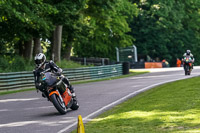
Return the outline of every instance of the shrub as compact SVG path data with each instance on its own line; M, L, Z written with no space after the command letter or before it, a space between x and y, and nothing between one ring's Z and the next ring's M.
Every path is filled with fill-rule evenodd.
M13 71L24 71L26 67L26 61L21 57L18 56L14 58L12 62L10 70Z
M81 64L73 62L74 61L61 60L61 62L60 63L56 63L59 67L64 68L76 68L83 67Z
M6 58L2 57L0 57L0 72L4 72L8 70L7 69L9 68L9 62Z
M12 57L9 56L5 57L0 57L0 73L9 72L27 71L31 71L33 70L35 66L34 61L30 61L26 60L22 57L18 56ZM59 63L56 63L57 65L63 69L66 68L77 68L82 67L84 66L78 63L76 63L72 61L63 60Z

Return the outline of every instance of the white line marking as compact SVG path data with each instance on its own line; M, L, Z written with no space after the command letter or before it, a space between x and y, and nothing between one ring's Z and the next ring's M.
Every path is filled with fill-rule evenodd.
M38 107L29 108L25 108L24 110L28 110L39 109L46 109L54 107L53 104L52 106L48 106Z
M14 127L23 126L31 124L36 124L40 122L38 121L24 121L20 122L16 122L5 124L0 124L0 128L5 127Z
M27 98L25 99L8 99L0 100L0 103L11 102L22 101L26 101L37 100L41 98Z
M153 78L162 77L166 77L175 76L173 75L157 75L153 76L149 76L137 77L133 77L129 79L136 79L149 78ZM181 75L182 76L186 76L183 74L176 74L176 76ZM193 73L195 74L191 74L194 75L200 75L200 73Z
M153 78L162 77L173 76L171 75L156 75L158 76L154 75L156 76L149 76L137 77L129 78L131 79L135 79L148 78Z
M10 110L7 109L1 109L0 112L6 112Z
M0 128L16 127L20 127L28 125L35 124L43 126L50 126L50 127L54 126L58 126L64 123L66 124L69 123L76 122L76 118L72 117L74 118L70 118L60 121L21 121L8 123L4 124L0 124Z
M88 121L92 119L90 117L94 116L98 114L104 110L105 110L115 105L120 103L129 98L135 95L147 90L156 86L170 82L171 82L175 81L180 80L188 78L185 76L184 77L176 79L166 81L154 84L147 87L141 89L129 94L122 98L103 107L96 111L83 118L84 123L88 122ZM65 132L74 126L77 125L78 122L76 120L76 122L70 125L65 128L61 129L58 133L63 133Z
M135 86L130 86L133 87L138 87L143 85L133 85Z

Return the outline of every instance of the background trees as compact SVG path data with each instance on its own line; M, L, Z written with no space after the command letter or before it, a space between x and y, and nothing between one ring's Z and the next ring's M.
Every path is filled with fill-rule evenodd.
M149 0L104 0L100 1L90 0L80 0L76 1L70 0L33 0L29 1L25 0L0 0L0 53L1 57L5 57L18 55L24 57L25 59L32 60L32 56L42 51L45 52L48 57L58 61L62 58L69 60L72 47L75 55L81 57L105 57L115 60L115 47L125 47L135 44L138 49L138 54L148 55L154 58L166 59L172 64L175 62L177 57L182 57L182 54L189 48L197 59L195 63L199 64L198 58L200 58L199 48L200 46L200 0L163 0L159 1Z
M199 58L199 53L195 50L198 50L200 45L199 30L200 25L199 24L199 9L200 5L198 0L169 0L155 1L135 1L140 9L139 14L130 26L132 30L131 35L136 38L134 43L138 48L139 54L149 55L153 58L158 57L161 59L165 58L170 61L171 64L175 64L176 58L180 58L187 49L190 49L196 58ZM197 59L196 62L198 64L200 63Z
M85 22L88 26L88 30L86 34L87 36L87 41L86 39L75 45L74 48L75 54L82 57L108 57L112 59L115 59L115 47L123 47L132 45L133 37L127 34L127 33L132 30L129 28L129 22L133 21L133 16L137 16L137 6L128 1L124 0L110 0L94 1L92 0L87 3L87 8L84 10Z

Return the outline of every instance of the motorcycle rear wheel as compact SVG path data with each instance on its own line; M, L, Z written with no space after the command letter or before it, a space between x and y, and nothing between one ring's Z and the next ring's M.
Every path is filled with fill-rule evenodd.
M57 95L56 94L52 94L51 97L50 97L53 104L60 114L66 114L67 110L64 102L61 102L60 97Z

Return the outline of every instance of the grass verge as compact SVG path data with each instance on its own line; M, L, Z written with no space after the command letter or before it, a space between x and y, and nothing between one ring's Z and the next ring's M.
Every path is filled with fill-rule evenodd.
M80 84L93 82L97 82L101 81L110 80L122 78L134 76L146 73L148 73L148 71L143 71L145 72L130 72L130 74L118 76L117 77L113 77L101 79L93 80L82 81L72 82L72 85L76 84ZM35 88L30 88L32 89L27 89L15 90L1 91L0 90L0 95L4 95L9 94L21 92L33 90L35 90Z
M165 84L154 88L142 93L123 103L118 105L106 112L102 114L85 125L85 132L88 133L183 133L200 132L200 77L194 77L196 78L187 79ZM76 131L72 132L75 133Z

